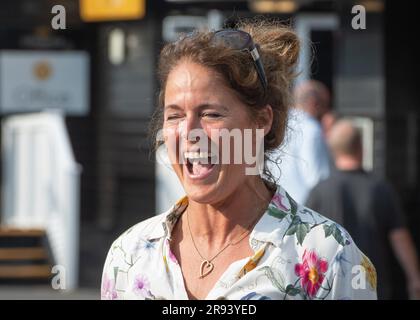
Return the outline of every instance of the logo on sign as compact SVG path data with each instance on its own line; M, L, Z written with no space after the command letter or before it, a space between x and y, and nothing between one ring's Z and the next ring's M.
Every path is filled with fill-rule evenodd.
M52 72L52 68L50 64L46 61L35 62L33 69L33 73L36 79L41 80L46 80L51 77Z

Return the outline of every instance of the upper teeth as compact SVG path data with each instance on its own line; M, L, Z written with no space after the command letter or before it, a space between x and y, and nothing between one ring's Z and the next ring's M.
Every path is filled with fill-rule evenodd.
M207 159L213 155L206 152L186 152L185 151L184 156L186 159L195 160Z

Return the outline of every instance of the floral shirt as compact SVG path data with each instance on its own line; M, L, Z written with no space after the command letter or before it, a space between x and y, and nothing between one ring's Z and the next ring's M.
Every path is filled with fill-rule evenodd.
M370 261L357 247L348 233L339 225L317 213L298 204L279 186L266 211L250 234L249 243L254 252L252 257L233 262L227 269L209 293L206 299L224 299L245 300L268 299L376 299L376 271ZM101 299L188 299L180 266L170 248L169 242L173 227L188 205L188 198L184 197L166 212L146 220L132 227L119 237L111 246L105 264L102 278Z

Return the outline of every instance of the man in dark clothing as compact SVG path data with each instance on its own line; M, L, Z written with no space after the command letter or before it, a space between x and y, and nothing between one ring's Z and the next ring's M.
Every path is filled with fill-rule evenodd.
M376 178L362 169L362 145L360 133L349 121L339 120L331 130L328 142L333 155L336 168L331 174L329 178L320 182L310 193L306 205L337 222L345 227L363 252L371 259L376 268L378 277L378 299L391 299L393 278L389 268L393 250L405 273L411 298L418 299L420 295L420 275L416 251L405 221L397 196L389 184Z

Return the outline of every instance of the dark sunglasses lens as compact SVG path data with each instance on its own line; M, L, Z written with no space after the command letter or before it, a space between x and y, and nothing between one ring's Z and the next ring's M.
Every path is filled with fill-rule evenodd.
M247 33L234 30L221 30L223 31L216 32L214 35L216 41L219 41L235 50L240 50L245 48L249 41L250 37Z

